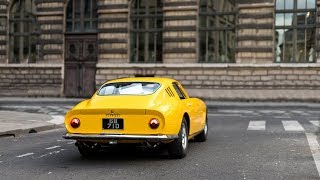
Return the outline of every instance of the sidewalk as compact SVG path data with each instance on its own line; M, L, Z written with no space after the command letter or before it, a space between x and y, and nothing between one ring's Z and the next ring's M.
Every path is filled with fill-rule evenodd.
M0 97L0 106L7 105L14 105L21 104L26 105L30 104L45 105L63 104L66 105L74 105L84 100L83 98L53 98L47 97L43 98L27 97Z
M62 116L53 116L42 114L28 113L24 112L4 111L0 111L0 137L15 136L13 137L24 135L22 134L34 133L36 132L49 130L58 128L62 128L63 126L64 117Z

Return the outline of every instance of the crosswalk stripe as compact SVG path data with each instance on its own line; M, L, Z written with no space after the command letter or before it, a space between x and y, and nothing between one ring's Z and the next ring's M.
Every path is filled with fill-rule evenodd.
M264 131L266 128L266 121L250 121L249 123L248 130L260 130Z
M284 127L285 131L304 131L304 129L298 121L282 121L282 123Z
M315 162L318 172L318 173L320 177L320 150L319 152L320 146L317 140L317 135L315 134L310 133L306 133L306 135L310 148L311 152Z
M318 127L320 127L320 121L309 121L309 122Z

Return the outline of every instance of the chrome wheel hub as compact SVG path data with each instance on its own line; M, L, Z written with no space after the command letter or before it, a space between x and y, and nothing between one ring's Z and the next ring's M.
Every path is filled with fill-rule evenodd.
M206 122L204 129L204 131L205 135L206 135L208 131L208 126Z
M187 147L188 140L187 136L186 129L185 125L183 125L182 130L182 145L183 149L186 149Z

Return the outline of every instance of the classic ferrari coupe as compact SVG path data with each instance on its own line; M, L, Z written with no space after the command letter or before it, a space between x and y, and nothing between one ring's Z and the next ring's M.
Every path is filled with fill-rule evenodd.
M208 132L207 111L206 105L202 100L195 98L190 98L185 90L178 81L167 78L151 78L125 78L113 80L104 83L98 91L91 98L80 103L67 113L65 117L65 124L67 132L63 137L67 139L73 139L77 141L76 145L83 156L88 156L106 146L131 143L153 147L160 145L167 146L169 157L174 158L182 158L186 155L188 144L188 140L193 139L198 142L202 142L206 141Z

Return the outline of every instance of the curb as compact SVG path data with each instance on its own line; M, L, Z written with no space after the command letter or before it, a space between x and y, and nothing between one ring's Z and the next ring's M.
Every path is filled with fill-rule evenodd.
M64 128L64 124L51 124L53 125L48 125L32 127L33 128L20 129L12 130L4 132L0 132L0 138L3 137L16 137L28 134L41 132L50 130Z

